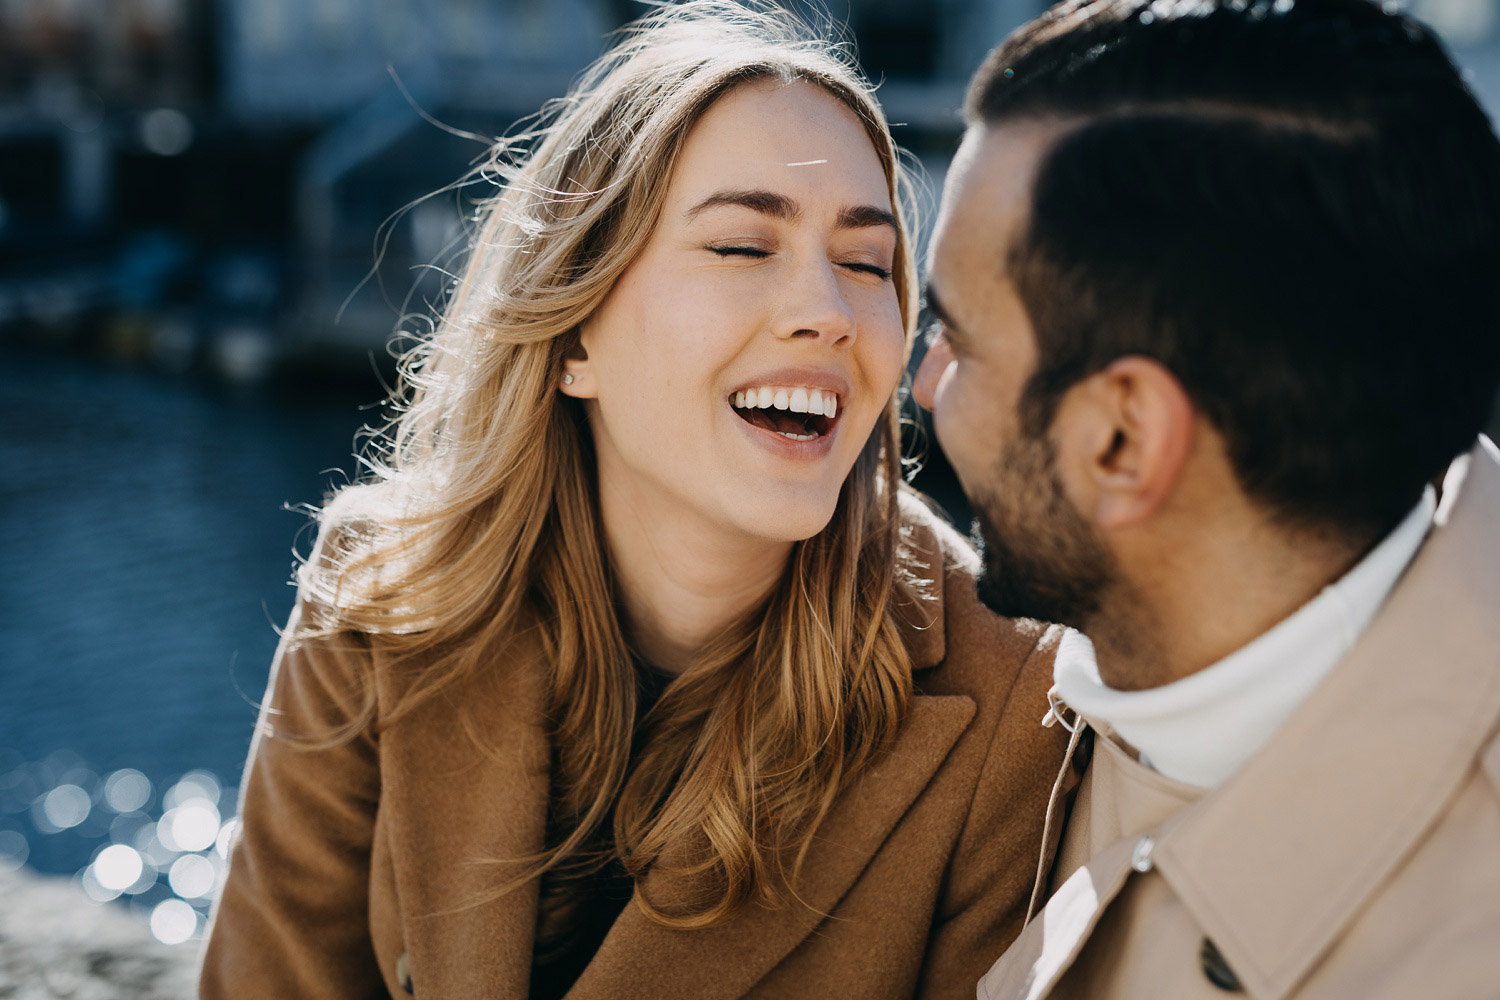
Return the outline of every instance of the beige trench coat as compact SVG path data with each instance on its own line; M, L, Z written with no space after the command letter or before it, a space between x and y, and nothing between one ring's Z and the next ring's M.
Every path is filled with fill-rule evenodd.
M1038 626L1002 621L983 609L973 592L977 561L962 539L914 501L903 498L905 530L919 562L939 581L933 601L902 614L918 692L891 751L841 795L816 835L797 903L775 910L753 905L722 925L699 931L670 931L628 905L569 997L656 1000L683 998L968 997L992 956L1013 939L1025 916L1052 778L1062 761L1066 742L1037 725L1046 710L1053 649ZM461 907L487 884L474 859L527 856L542 847L550 781L541 663L522 654L449 697L432 701L397 724L328 751L297 751L262 732L256 739L242 792L242 826L207 947L201 991L204 999L422 997L465 1000L523 997L528 986L537 908L534 886L482 906ZM282 648L266 700L276 727L307 733L347 718L352 674L373 671L380 705L393 703L404 678L350 637ZM695 891L690 879L657 868L644 881L649 899L669 905ZM490 753L482 752L457 724L459 699L486 727Z
M1261 752L1219 789L1204 793L1146 770L1105 731L1093 733L1093 751L1058 858L1055 896L978 985L980 1000L1083 997L1128 1000L1217 1000L1238 993L1260 1000L1343 998L1362 1000L1476 1000L1500 997L1500 452L1485 439L1448 473L1434 529L1368 631Z

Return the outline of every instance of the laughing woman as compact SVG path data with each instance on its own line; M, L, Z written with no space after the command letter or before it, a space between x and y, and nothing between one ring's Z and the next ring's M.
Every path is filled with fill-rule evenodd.
M974 558L959 537L902 493L895 398L916 310L899 156L869 87L834 50L768 7L696 2L667 8L636 26L584 76L526 148L501 144L490 165L499 185L435 335L407 360L405 406L370 479L331 500L276 663L243 788L240 830L206 950L203 997L829 997L973 996L974 983L1023 921L1042 840L1041 820L1063 746L1043 728L1051 651L1038 627L990 618L973 596Z

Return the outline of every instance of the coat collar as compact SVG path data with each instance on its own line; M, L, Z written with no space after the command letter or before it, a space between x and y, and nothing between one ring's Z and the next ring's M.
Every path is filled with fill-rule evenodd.
M1485 749L1500 713L1500 627L1492 611L1500 585L1500 453L1483 438L1449 470L1433 531L1376 618L1352 650L1264 748L1221 787L1183 809L1145 839L1120 839L1074 873L980 984L980 997L1042 997L1066 971L1133 870L1158 870L1255 1000L1280 1000L1296 988L1432 824L1480 755L1500 757L1500 740Z
M1186 810L1181 824L1161 837L1155 863L1254 998L1283 998L1295 988L1432 823L1464 778L1500 715L1500 631L1493 607L1500 588L1500 453L1484 438L1450 469L1434 529L1381 612L1350 653L1262 751L1223 787Z

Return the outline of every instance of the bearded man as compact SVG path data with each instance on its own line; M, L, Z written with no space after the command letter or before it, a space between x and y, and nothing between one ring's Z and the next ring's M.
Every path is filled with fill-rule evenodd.
M1074 729L1072 762L1058 779L1049 820L1058 847L1043 858L1029 927L979 984L980 998L1045 997L1468 998L1500 994L1500 455L1481 434L1500 385L1500 141L1437 39L1409 16L1358 0L1068 0L1019 30L990 55L969 91L966 134L949 179L931 253L928 304L938 326L914 389L973 504L985 549L984 599L997 613L1062 622L1049 721Z

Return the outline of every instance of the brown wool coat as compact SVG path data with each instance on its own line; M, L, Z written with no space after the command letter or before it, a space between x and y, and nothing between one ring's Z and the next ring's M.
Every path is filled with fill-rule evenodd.
M309 732L347 717L352 676L373 669L379 705L389 705L400 684L383 662L347 641L282 647L276 661L242 790L242 826L206 948L202 998L522 997L528 987L536 910L534 886L479 907L454 909L484 884L473 858L523 856L541 849L548 795L548 751L540 667L522 657L454 694L486 721L493 753L483 754L456 724L452 699L437 698L398 724L327 751L295 750L265 733L267 720L283 730ZM1042 729L1054 644L1038 625L997 620L978 604L973 587L978 561L959 536L914 501L902 500L912 547L943 581L934 602L902 613L918 691L892 750L842 794L817 833L799 889L804 902L773 910L753 904L723 925L696 931L667 930L628 905L569 997L658 1000L677 998L972 997L976 980L1019 930L1031 889L1048 794L1065 748L1059 729ZM666 903L693 890L687 878L658 868L644 880L648 898Z
M1093 750L1059 853L1056 894L978 986L979 999L1221 1000L1235 994L1259 1000L1470 1000L1500 997L1500 528L1500 454L1485 440L1449 472L1434 528L1371 625L1352 650L1252 760L1220 787L1204 792L1148 770L1104 730L1093 733Z

